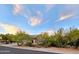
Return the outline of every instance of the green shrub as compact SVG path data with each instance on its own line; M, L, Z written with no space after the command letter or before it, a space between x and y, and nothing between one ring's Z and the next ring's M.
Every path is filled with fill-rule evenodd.
M52 43L52 40L48 39L46 39L46 41L45 39L41 45L45 47L50 47Z

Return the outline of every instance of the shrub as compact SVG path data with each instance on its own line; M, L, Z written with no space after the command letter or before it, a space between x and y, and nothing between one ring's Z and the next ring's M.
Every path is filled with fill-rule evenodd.
M52 40L48 39L45 39L41 45L44 47L50 47L52 44Z

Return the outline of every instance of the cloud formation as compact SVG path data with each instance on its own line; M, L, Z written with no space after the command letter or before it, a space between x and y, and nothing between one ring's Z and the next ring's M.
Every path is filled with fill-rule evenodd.
M34 17L30 17L28 21L28 24L32 25L30 26L35 26L39 25L42 21L40 18Z
M53 30L50 30L46 31L49 35L50 37L50 35L54 35L54 31Z
M19 14L22 10L22 6L18 4L14 4L16 5L13 5L13 13L14 15Z
M79 4L66 4L64 5L66 10L67 10L76 11L74 12L78 11L79 5Z
M61 15L59 19L61 21L65 20L74 16L73 14L68 14L66 15Z
M47 4L45 5L46 11L46 12L50 11L55 5L56 4Z
M49 36L54 35L54 33L55 31L51 29L49 30L47 30L40 33L44 34L42 33L48 33Z
M43 13L42 15L41 11L37 10L38 11L35 11L37 16L41 18L43 17Z
M20 29L13 25L8 24L0 23L0 27L7 33L11 34L15 34L20 31Z
M19 14L24 17L25 17L28 24L32 26L36 26L42 23L43 21L43 23L47 23L48 20L46 21L43 20L44 16L43 18L43 13L39 10L35 10L33 11L37 14L33 16L31 11L28 9L24 10L23 5L16 4L14 5L13 6L13 14L15 15ZM46 4L45 7L46 8L46 12L48 12L51 8L55 6L55 3L54 5L50 4Z
M69 18L71 18L78 15L78 11L79 5L73 4L64 4L66 5L62 5L64 6L64 10L61 11L59 20L61 21L66 20Z

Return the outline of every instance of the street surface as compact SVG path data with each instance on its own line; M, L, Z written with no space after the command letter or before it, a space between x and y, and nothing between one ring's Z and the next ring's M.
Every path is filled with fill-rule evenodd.
M9 47L0 46L0 54L57 54L55 53L47 52L37 51L24 49L13 48Z

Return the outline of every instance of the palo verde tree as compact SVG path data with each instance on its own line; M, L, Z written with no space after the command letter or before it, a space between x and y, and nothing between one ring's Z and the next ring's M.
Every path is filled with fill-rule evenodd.
M20 31L22 32L18 32L16 35L16 39L19 46L19 42L21 45L31 45L32 41L30 36L24 32Z
M79 41L78 43L79 37L79 30L76 28L70 28L70 31L65 34L67 35L65 35L67 39L68 43L68 45L77 47L79 44L78 45Z

